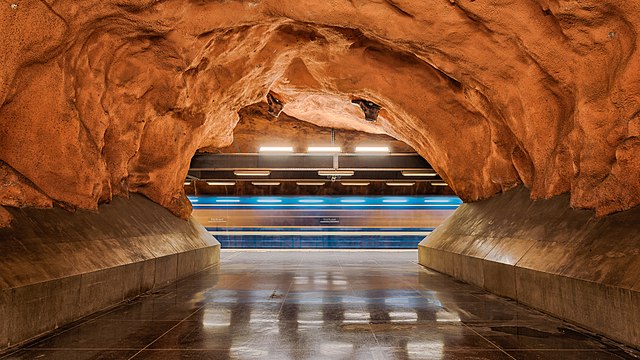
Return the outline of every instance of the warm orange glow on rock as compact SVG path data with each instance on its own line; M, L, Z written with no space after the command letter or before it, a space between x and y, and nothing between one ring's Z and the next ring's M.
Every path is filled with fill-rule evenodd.
M98 203L137 191L183 217L191 211L182 186L192 154L203 147L224 147L232 143L232 131L243 108L266 99L269 90L279 95L285 114L319 125L391 135L418 150L465 201L475 201L524 183L538 199L570 191L572 206L596 209L599 215L627 209L640 203L640 82L636 81L640 65L636 24L640 24L640 2L614 0L498 2L468 1L307 1L303 0L205 1L89 1L23 2L14 10L5 3L0 10L0 62L0 158L16 176L0 185L0 189L14 194L2 205L48 206L52 203L95 209ZM366 99L382 106L376 122L368 122L351 99Z

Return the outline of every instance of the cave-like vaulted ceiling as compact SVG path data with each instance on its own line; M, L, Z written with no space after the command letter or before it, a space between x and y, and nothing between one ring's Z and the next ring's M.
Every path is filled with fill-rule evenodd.
M599 215L627 209L640 203L640 62L636 24L640 24L640 2L613 0L552 1L394 0L135 1L119 0L55 1L15 0L0 5L0 151L2 187L1 204L44 207L55 203L72 208L95 208L99 202L131 192L139 192L184 217L190 210L182 185L192 156L197 149L230 146L239 110L266 99L268 91L277 93L287 115L318 125L391 135L417 149L465 201L479 200L524 183L537 199L571 191L572 206L596 209ZM351 100L364 98L381 106L377 122L367 122Z

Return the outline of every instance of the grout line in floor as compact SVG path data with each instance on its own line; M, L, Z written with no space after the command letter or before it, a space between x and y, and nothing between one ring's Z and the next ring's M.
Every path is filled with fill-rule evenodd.
M470 330L480 337L505 354L510 358L515 360L517 359L510 354L504 349L495 343L491 341L463 322L461 322L462 325Z

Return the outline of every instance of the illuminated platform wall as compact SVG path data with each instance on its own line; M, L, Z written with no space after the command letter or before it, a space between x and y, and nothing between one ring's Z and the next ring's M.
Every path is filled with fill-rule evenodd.
M220 241L222 248L342 248L346 249L375 248L416 249L419 242L448 217L461 203L459 198L452 196L361 197L343 196L318 197L224 197L200 196L190 198L194 208L193 216L213 235Z

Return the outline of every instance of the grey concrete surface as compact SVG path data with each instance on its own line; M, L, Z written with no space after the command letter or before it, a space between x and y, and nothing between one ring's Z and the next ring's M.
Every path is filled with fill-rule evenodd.
M8 209L14 219L10 227L0 229L0 317L0 349L16 345L99 310L109 307L158 287L164 286L218 263L220 244L193 219L187 221L176 218L165 209L141 196L134 195L129 199L116 198L111 203L100 206L98 212L78 211L73 213L60 209Z
M484 201L462 205L454 214L419 245L419 262L423 265L523 303L636 347L640 347L640 235L640 208L596 219L592 211L570 209L568 196L564 195L547 200L531 201L528 190L521 187Z

